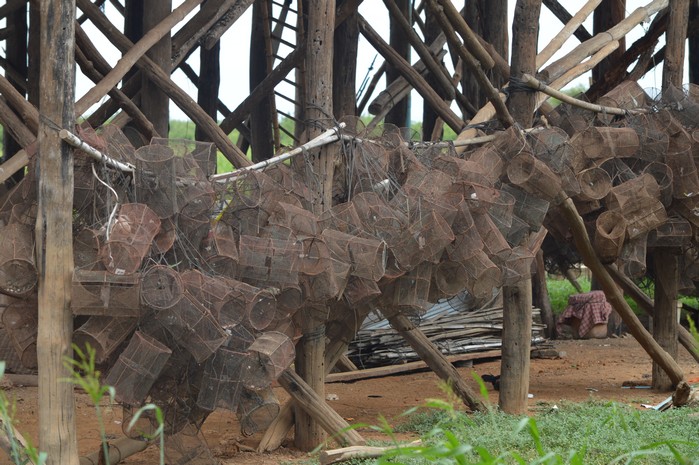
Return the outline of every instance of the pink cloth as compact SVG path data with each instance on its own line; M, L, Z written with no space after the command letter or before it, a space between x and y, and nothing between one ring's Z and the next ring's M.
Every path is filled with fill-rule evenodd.
M571 318L577 318L580 322L578 333L580 337L584 337L592 327L598 324L606 324L612 309L611 305L607 302L603 291L592 291L591 292L578 294L569 296L568 305L564 311L560 316L557 323L557 327L560 333L562 325L571 325Z

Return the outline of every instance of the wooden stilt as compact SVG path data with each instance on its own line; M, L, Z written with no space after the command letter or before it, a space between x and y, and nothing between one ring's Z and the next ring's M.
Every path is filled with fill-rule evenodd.
M502 411L511 414L523 414L527 411L531 341L532 319L532 303L531 278L519 280L515 285L503 286L503 316L502 351L499 404Z
M156 131L165 137L169 131L169 98L156 83L146 76L143 76L141 93L140 106L148 120L152 122ZM145 0L144 5L143 24L144 32L158 30L157 26L172 13L172 0ZM168 74L172 72L171 55L172 51L170 29L162 37L150 47L146 54L153 62Z
M438 376L449 384L457 396L473 411L481 411L485 409L483 402L479 399L473 390L468 386L454 367L431 341L405 316L393 310L386 309L382 310L391 325L408 343L418 355Z
M40 100L42 115L38 131L39 151L38 171L39 175L36 241L37 266L39 274L37 359L40 379L39 392L39 450L48 454L48 465L79 465L73 387L63 380L70 376L63 364L65 358L74 355L71 347L73 320L70 304L73 262L72 232L73 168L72 148L61 142L58 131L63 128L72 128L75 122L74 101L75 75L74 48L75 0L45 1L40 1L41 61L55 65L41 67L41 81L43 85Z
M665 59L663 68L662 85L663 91L672 85L679 89L682 85L684 60L685 54L685 43L687 35L687 28L689 16L689 10L690 0L673 0L668 3L670 9L666 37L666 44Z
M542 322L546 325L545 336L551 339L555 337L555 320L546 283L546 271L544 266L543 251L539 250L536 255L534 267L535 271L532 280L532 299L533 305L541 310L541 314Z
M677 359L678 348L677 329L678 316L677 299L678 257L667 249L657 249L654 255L655 277L655 297L653 323L653 337L658 343L673 359ZM672 390L674 384L658 363L654 362L652 372L652 384L655 389L666 391Z
M385 3L387 7L390 3L389 12L390 29L389 32L389 45L394 52L409 64L411 60L411 44L405 30L411 29L408 18L412 17L411 2L407 0L391 0ZM391 109L385 116L384 122L400 127L410 127L410 107L408 99L402 99L395 103ZM386 77L387 85L389 85L401 76L401 70L390 61L386 61ZM426 63L428 67L430 63Z

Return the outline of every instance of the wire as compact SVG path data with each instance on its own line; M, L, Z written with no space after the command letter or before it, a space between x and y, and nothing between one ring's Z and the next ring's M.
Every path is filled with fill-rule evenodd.
M105 182L98 176L93 162L91 165L93 176L102 184L110 190L116 199L116 203L110 215L109 215L106 227L106 231L105 236L107 241L109 240L111 225L117 210L119 206L119 197L116 191L109 185Z

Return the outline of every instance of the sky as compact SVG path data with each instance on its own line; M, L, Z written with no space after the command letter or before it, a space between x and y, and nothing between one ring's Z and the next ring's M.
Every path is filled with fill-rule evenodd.
M250 32L252 7L223 36L221 43L221 77L220 98L231 110L236 108L249 94L248 68L249 52L248 47ZM383 60L360 35L357 73L357 89L366 77L370 79ZM386 8L381 0L365 0L358 10L382 36L387 39L389 22ZM563 26L543 5L541 11L539 50L543 48ZM120 56L117 50L93 27L86 25L86 30L101 52L112 65L116 64ZM196 88L184 75L180 70L173 73L173 80L196 99ZM661 74L659 71L648 75L640 81L641 87L648 88L661 88ZM421 114L422 99L414 90L411 95L412 119L419 119ZM77 99L85 94L93 84L78 72L76 95ZM650 22L637 26L627 37L627 46L644 34ZM577 0L561 0L560 3L573 15L584 2ZM555 60L580 43L572 36L565 45L551 60ZM112 5L107 1L107 14L115 24L121 27L121 18ZM647 4L651 0L627 0L627 14L640 6ZM183 112L171 103L171 118L183 120L187 119ZM577 79L568 86L587 85L589 74ZM198 68L198 53L194 53L187 61L196 71ZM509 25L512 21L515 0L510 0ZM280 110L291 112L291 104L280 102ZM592 32L591 16L584 25ZM281 54L287 54L290 49L283 46L279 49ZM282 93L292 94L291 90L281 88ZM174 0L174 6L181 4L183 0ZM382 81L374 96L385 85ZM688 81L686 64L684 82ZM413 61L417 60L417 54L413 52ZM373 71L370 65L375 60ZM663 45L661 38L658 48ZM1 20L0 27L5 26ZM460 1L455 3L464 4Z

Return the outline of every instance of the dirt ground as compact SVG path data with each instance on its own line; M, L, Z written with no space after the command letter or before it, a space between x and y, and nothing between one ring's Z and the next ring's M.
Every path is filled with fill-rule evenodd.
M531 366L530 392L533 396L529 403L530 411L534 413L541 403L556 403L562 401L583 401L590 398L623 402L642 409L641 403L656 404L667 397L669 393L645 389L632 389L622 388L623 381L635 381L639 384L650 384L652 362L632 336L599 340L573 340L555 341L554 346L563 356L558 359L533 359ZM350 422L376 424L377 416L381 413L394 424L401 422L395 416L431 397L442 397L436 376L430 371L347 383L335 383L326 385L326 393L336 399L328 402L336 411ZM309 456L291 448L291 441L274 453L260 454L248 451L257 446L260 436L242 437L234 414L220 409L209 417L203 427L203 432L214 456L224 464L262 465L305 461ZM14 386L6 389L6 394L17 403L17 428L37 444L37 388ZM93 408L85 394L77 392L77 424L79 435L78 444L81 455L96 450L99 444L99 431ZM108 437L112 439L121 437L121 409L118 405L110 406L105 402L103 406ZM474 389L478 389L470 374L472 369L480 374L499 373L500 360L475 362L474 367L459 367L461 374ZM684 349L680 348L679 362L688 379L699 377L699 367ZM130 458L123 463L135 465L157 464L157 450L152 447ZM366 438L377 438L375 434L367 430L359 430ZM283 402L287 397L281 389L276 389L278 396ZM497 392L491 392L491 402L497 403ZM9 463L6 457L0 457L0 464Z

